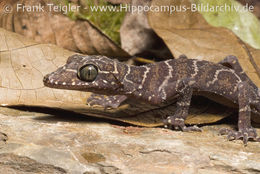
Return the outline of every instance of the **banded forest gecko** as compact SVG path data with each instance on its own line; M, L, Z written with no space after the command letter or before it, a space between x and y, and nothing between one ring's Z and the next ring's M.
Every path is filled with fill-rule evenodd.
M231 130L224 128L220 130L220 134L227 134L229 140L238 139L242 139L245 145L251 139L260 142L255 129L251 125L251 112L260 115L260 90L250 79L244 72L235 56L228 56L222 61L218 63L213 63L205 60L189 59L185 56L181 56L177 59L173 59L140 66L128 65L113 59L103 56L91 56L73 55L68 59L66 64L55 71L45 76L43 81L45 86L54 88L93 92L97 94L108 95L108 98L90 98L88 101L91 105L98 104L115 108L127 99L138 101L139 100L146 103L160 108L168 105L175 104L177 108L175 112L165 117L162 121L167 128L175 129L179 129L183 131L202 131L196 126L186 126L184 122L188 114L192 95L200 95L208 97L219 102L239 108L238 125L238 131Z

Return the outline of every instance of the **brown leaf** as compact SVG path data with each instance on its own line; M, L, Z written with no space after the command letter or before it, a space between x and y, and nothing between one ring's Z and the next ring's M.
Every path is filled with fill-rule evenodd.
M259 20L260 18L260 4L259 0L237 0L244 5L249 4L249 6L252 5L254 6L253 12L258 18Z
M174 57L178 57L182 54L186 54L189 58L204 59L209 61L218 62L228 55L234 55L238 57L239 61L242 66L244 70L255 83L260 87L260 74L259 69L260 65L259 60L259 54L260 50L256 50L245 44L233 33L229 30L225 28L219 28L210 26L205 20L202 15L197 12L192 12L188 10L185 12L175 12L171 14L162 11L158 13L149 12L148 17L149 22L151 26L156 32L164 40L174 56ZM181 0L176 1L166 0L162 1L160 0L153 0L151 5L158 6L162 5L183 6L190 6L190 2L187 0Z
M67 57L73 54L73 52L66 51L53 45L41 44L36 44L32 41L25 40L22 36L8 32L3 29L0 29L0 51L0 86L1 84L0 93L0 100L1 104L16 105L16 104L33 105L44 105L48 106L59 107L65 104L70 105L70 104L74 105L79 104L86 100L88 93L82 93L75 91L66 91L51 89L44 87L42 80L44 75L56 69L61 65L65 64Z
M162 118L154 114L154 110L142 110L142 107L136 108L132 105L127 103L116 109L106 110L102 107L90 108L85 104L90 93L56 89L44 87L42 82L43 76L55 70L66 62L67 58L74 53L65 50L56 46L48 44L37 44L32 41L29 41L18 34L12 33L0 28L0 105L5 106L14 106L21 105L47 107L58 108L72 111L87 115L117 120L143 126L157 126L162 124ZM191 120L186 123L202 123L216 121L230 114L228 110L215 103L211 103L206 101L203 107L195 102L192 106L190 114ZM193 118L199 115L203 118L199 121ZM173 111L176 105L172 105L169 111ZM215 115L210 119L203 119L211 115ZM220 107L222 108L220 112L215 109ZM4 113L9 112L8 110L3 110Z
M158 59L169 59L173 58L173 57L170 51L161 38L155 33L153 29L149 26L147 18L147 13L143 11L142 13L141 11L137 13L128 12L125 17L120 29L120 35L122 48L127 51L130 55L143 57L153 59L157 58ZM143 6L147 6L150 4L150 0L141 0L143 1L136 0L132 0L132 6L137 6L135 7Z
M11 31L21 34L38 42L43 43L51 43L73 51L82 53L87 54L98 54L121 58L123 59L130 55L118 46L110 39L104 34L100 31L88 21L79 21L81 20L74 21L70 19L66 16L60 13L49 12L47 4L54 1L46 0L15 0L9 1L5 0L1 2L0 7L1 11L0 12L0 27L4 28ZM19 10L17 10L17 4L21 4L32 7L41 4L44 8L44 12L30 12ZM13 9L11 13L7 13L3 11L4 7L8 5Z

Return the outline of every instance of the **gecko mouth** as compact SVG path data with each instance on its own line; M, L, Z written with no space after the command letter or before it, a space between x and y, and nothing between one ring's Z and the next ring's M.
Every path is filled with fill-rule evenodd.
M65 82L63 82L56 80L52 79L49 77L53 74L49 74L45 76L44 76L43 80L44 86L52 88L60 88L64 87L65 88L69 86L71 86L73 85Z
M50 81L50 77L49 79L48 75L44 77L43 82L45 86L52 88L60 88L64 87L65 88L69 86L73 86L76 85L75 82L71 83L64 82L58 81L56 81L52 79Z

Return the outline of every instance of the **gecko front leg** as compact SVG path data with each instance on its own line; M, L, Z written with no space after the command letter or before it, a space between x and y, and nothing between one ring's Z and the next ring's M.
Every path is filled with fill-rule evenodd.
M190 105L192 96L193 90L191 86L194 82L194 80L192 80L189 78L187 79L182 80L178 83L177 81L176 87L176 91L178 96L177 101L177 107L175 112L174 115L170 116L163 120L163 122L166 128L170 127L168 128L180 129L183 131L201 131L201 129L196 126L193 126L189 127L185 126L185 119L187 118Z
M106 109L110 107L111 108L118 108L121 104L123 102L128 98L124 95L116 95L108 96L96 94L92 93L90 97L87 99L87 103L91 106L95 105L99 105L102 106Z

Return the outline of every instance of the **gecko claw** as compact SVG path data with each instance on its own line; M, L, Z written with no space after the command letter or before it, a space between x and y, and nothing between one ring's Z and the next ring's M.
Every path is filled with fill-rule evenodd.
M179 130L179 126L174 126L174 130Z
M167 118L163 120L164 126L165 127L170 128L168 129L180 130L184 132L197 131L201 132L202 130L197 126L196 125L187 127L186 125L185 127L184 119L182 118L177 118L169 116L168 118L167 116Z
M193 131L202 132L202 129L201 129L196 125L188 127L185 126L182 130L185 132Z
M222 135L227 135L227 138L229 141L241 139L243 140L244 145L247 145L248 140L253 140L257 142L260 142L260 138L257 138L257 134L255 129L253 128L246 128L239 131L236 131L225 128L221 129L220 128L219 134Z

